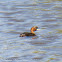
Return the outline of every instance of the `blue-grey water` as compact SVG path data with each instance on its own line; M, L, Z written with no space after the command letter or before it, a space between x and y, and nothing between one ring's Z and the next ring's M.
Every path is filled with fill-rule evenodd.
M62 62L62 1L60 0L0 0L0 62ZM19 37L20 35L20 33L26 32L24 31L30 32L30 28L33 26L38 26L40 30L39 30L35 32L36 34L36 36L34 37Z

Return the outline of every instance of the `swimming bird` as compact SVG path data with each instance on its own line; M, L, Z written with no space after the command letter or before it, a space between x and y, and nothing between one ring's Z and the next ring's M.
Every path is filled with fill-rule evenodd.
M39 28L37 26L33 26L30 31L32 32L25 32L21 34L20 33L20 37L29 36L36 36L36 35L34 31L35 31Z

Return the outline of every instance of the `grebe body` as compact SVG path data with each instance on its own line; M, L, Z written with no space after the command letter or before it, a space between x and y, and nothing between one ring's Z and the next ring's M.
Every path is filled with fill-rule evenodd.
M36 26L34 26L31 28L31 32L25 32L21 34L20 33L20 37L29 36L35 36L37 35L33 32L36 31L38 27Z

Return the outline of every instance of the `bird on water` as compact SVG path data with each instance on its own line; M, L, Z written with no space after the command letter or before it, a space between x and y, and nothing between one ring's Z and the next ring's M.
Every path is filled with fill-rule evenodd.
M39 28L37 26L33 26L30 31L32 32L25 32L21 34L20 33L20 37L29 36L36 36L36 35L34 31L35 31Z

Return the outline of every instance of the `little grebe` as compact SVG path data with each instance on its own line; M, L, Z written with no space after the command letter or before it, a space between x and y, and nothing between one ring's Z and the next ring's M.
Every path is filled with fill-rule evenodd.
M38 27L36 26L34 26L31 28L31 32L25 32L21 34L20 33L20 37L29 36L35 36L37 35L33 32L36 31Z

